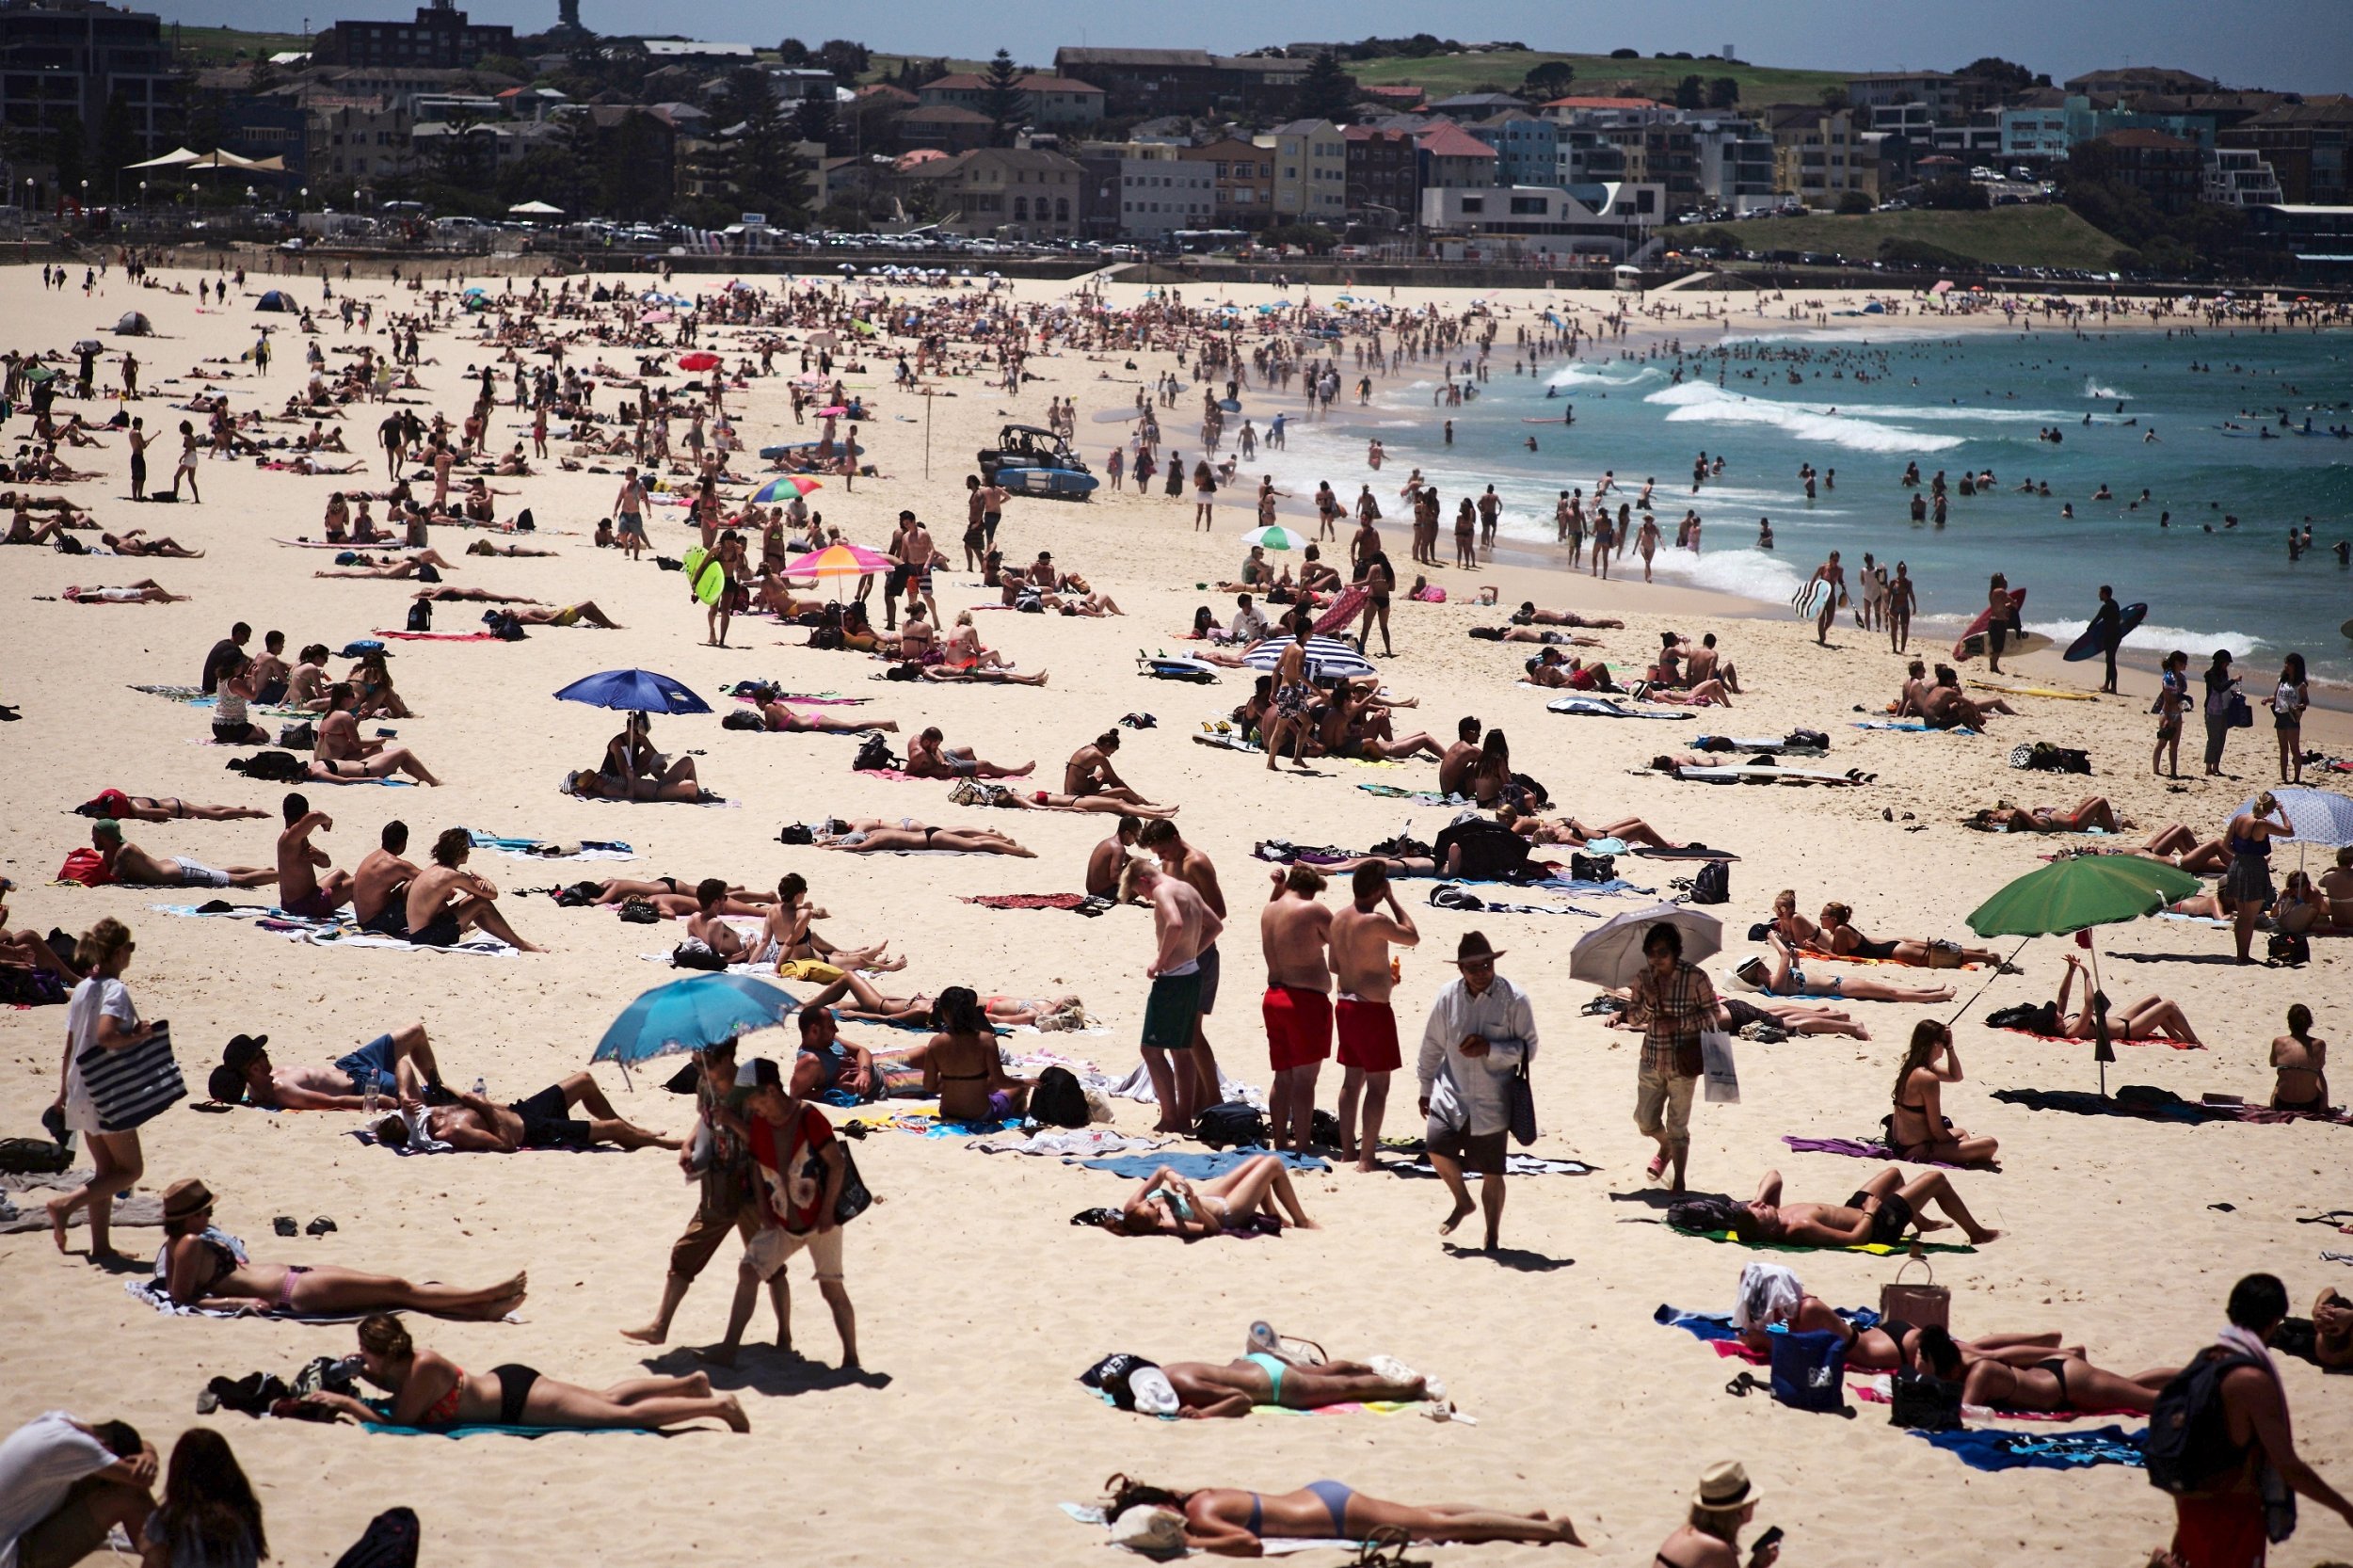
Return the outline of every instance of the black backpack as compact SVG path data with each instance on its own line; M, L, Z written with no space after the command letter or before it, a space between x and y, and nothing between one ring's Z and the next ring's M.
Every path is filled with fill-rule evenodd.
M249 758L231 760L225 767L254 780L276 783L292 783L307 777L307 768L304 762L291 752L280 750L262 750Z
M1529 866L1529 841L1496 821L1474 817L1449 825L1438 834L1433 851L1439 873L1469 880L1522 880ZM1462 850L1459 867L1448 866L1449 852L1458 844Z
M1263 1146L1266 1141L1267 1129L1262 1112L1243 1102L1229 1100L1206 1108L1199 1112L1193 1133L1202 1142L1215 1148L1233 1146Z
M861 741L852 764L855 771L902 771L903 760L890 751L880 733L869 733Z
M1059 1066L1048 1066L1042 1072L1032 1089L1028 1103L1029 1118L1037 1123L1067 1128L1082 1128L1090 1123L1090 1111L1081 1084L1068 1069Z
M1615 879L1614 856L1606 855L1589 856L1582 853L1573 853L1570 858L1570 878L1579 882L1607 883Z
M420 1520L414 1511L405 1506L388 1510L374 1518L363 1534L337 1561L333 1568L416 1568L421 1537Z
M2231 1443L2221 1388L2223 1378L2236 1368L2263 1365L2250 1355L2214 1345L2201 1352L2163 1388L2150 1416L2145 1442L2145 1466L2150 1483L2174 1496L2197 1492L2211 1486L2244 1459L2245 1450Z
M72 1160L72 1150L64 1144L44 1139L12 1138L0 1139L0 1174L60 1174L70 1169Z
M2302 966L2310 962L2311 956L2308 936L2301 933L2278 932L2270 936L2267 942L2267 957L2272 963L2291 967Z
M430 632L432 622L432 600L419 599L412 602L408 613L406 630L414 632Z
M1692 879L1689 902L1696 904L1721 904L1729 902L1728 866L1726 862L1712 860L1703 865Z
M2047 1001L2038 1004L2022 1003L1996 1010L1987 1016L1986 1022L1989 1027L2025 1032L2046 1036L2057 1036L2059 1027L2059 1019L2055 1003Z

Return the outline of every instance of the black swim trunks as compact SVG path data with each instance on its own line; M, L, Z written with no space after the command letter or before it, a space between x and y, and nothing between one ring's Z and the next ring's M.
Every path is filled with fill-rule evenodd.
M1879 1200L1879 1206L1868 1212L1872 1226L1866 1240L1871 1243L1892 1245L1898 1243L1912 1227L1914 1216L1909 1202L1899 1194L1891 1193ZM1848 1201L1848 1207L1862 1210L1870 1201L1870 1194L1859 1189Z
M377 915L362 922L362 927L365 931L406 940L408 936L404 903L396 899L379 911Z
M582 1152L593 1146L593 1128L588 1121L569 1117L570 1108L560 1086L552 1085L524 1099L510 1104L508 1108L521 1119L523 1126L523 1147L531 1149L561 1149Z
M455 917L445 911L436 916L426 926L407 933L408 939L415 945L448 947L456 945L462 934Z

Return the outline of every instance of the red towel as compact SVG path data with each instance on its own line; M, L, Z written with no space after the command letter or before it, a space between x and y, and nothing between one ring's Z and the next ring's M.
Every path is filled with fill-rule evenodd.
M962 898L961 902L1001 909L1076 909L1086 901L1086 894L1064 892L1048 894L980 895Z

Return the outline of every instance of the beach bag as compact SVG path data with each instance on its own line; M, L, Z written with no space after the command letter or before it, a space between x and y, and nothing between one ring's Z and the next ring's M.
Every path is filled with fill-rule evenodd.
M2223 1377L2237 1368L2263 1365L2250 1355L2211 1345L2164 1386L2149 1418L2145 1442L2145 1467L2151 1484L2173 1496L2200 1492L2223 1479L2242 1463L2245 1453L2231 1443L2221 1390Z
M2274 964L2295 967L2308 965L2311 956L2308 938L2304 934L2281 932L2270 936L2267 944L2267 957Z
M423 632L431 631L432 612L432 601L424 600L414 600L408 613L406 630L414 632Z
M1040 1124L1068 1128L1085 1128L1089 1121L1089 1109L1083 1089L1075 1076L1065 1067L1048 1066L1042 1072L1032 1089L1028 1102L1028 1118Z
M64 1004L69 999L69 990L63 978L47 968L21 968L12 965L0 968L0 1004L28 1007Z
M779 842L788 845L811 845L814 841L814 830L806 824L788 824L780 828L777 838Z
M1257 1109L1240 1101L1226 1101L1206 1108L1198 1113L1193 1133L1199 1140L1214 1148L1232 1146L1259 1146L1265 1144L1267 1130L1264 1117Z
M1509 1131L1513 1141L1524 1146L1532 1144L1539 1133L1532 1096L1532 1084L1525 1057L1505 1085Z
M1770 1388L1775 1401L1797 1409L1819 1413L1842 1413L1845 1408L1843 1379L1846 1347L1840 1336L1827 1331L1793 1332L1777 1329L1770 1333Z
M2250 706L2244 695L2236 691L2232 691L2226 710L2227 727L2233 728L2252 728L2254 721Z
M902 771L902 760L890 751L887 744L879 734L869 734L860 742L853 762L854 771Z
M728 959L706 942L691 938L678 944L669 955L673 968L711 972L724 972L728 967Z
M1988 1015L1986 1021L1989 1027L2024 1032L2045 1036L2056 1036L2060 1026L2055 1003L2046 1001L2039 1004L2021 1003L1999 1009Z
M875 1200L871 1190L864 1181L848 1144L844 1142L841 1145L843 1160L843 1181L835 1206L834 1218L837 1225L844 1224L867 1210Z
M1927 1374L1898 1371L1892 1380L1890 1424L1910 1430L1928 1432L1956 1431L1961 1427L1961 1384Z
M316 745L315 725L311 721L288 722L280 726L277 743L279 746L293 749L314 749Z
M92 1045L78 1057L83 1081L99 1113L100 1131L112 1134L133 1131L187 1095L179 1065L173 1056L168 1025L159 1025L147 1040L114 1050Z
M252 780L275 783L293 783L307 777L307 767L299 758L286 750L263 750L248 758L231 760L225 764L228 770L239 773Z
M73 883L88 887L104 886L113 880L104 868L103 857L94 847L86 845L74 848L69 852L55 879L60 883Z
M421 1531L417 1513L408 1507L394 1507L376 1515L358 1542L338 1559L333 1568L417 1568Z
M1500 824L1487 819L1475 817L1453 824L1438 834L1433 852L1441 871L1467 880L1516 880L1524 876L1529 861L1529 842ZM1461 846L1460 868L1450 870L1445 865L1451 848Z
M1949 1327L1950 1289L1934 1283L1932 1268L1924 1256L1906 1259L1894 1280L1882 1285L1879 1309L1882 1319L1897 1319L1919 1326ZM1904 1285L1903 1274L1913 1261L1920 1261L1929 1275L1927 1284Z
M0 1174L22 1175L45 1174L61 1174L71 1167L72 1150L62 1143L54 1143L44 1139L20 1138L0 1139Z
M1689 902L1696 904L1721 904L1729 902L1729 877L1727 862L1712 859L1702 866L1692 879Z
M1573 853L1570 858L1570 879L1577 882L1607 883L1614 880L1614 856L1593 856Z
M1705 1102L1738 1104L1740 1096L1730 1035L1727 1032L1706 1030L1700 1034L1700 1049L1703 1060Z

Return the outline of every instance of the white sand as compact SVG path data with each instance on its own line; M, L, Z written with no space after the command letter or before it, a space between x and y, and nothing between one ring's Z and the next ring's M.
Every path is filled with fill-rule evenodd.
M280 1561L328 1562L380 1507L417 1506L433 1560L1100 1561L1099 1538L1054 1512L1120 1469L1169 1484L1284 1489L1331 1475L1384 1496L1566 1511L1607 1563L1646 1563L1708 1460L1743 1457L1798 1562L2138 1562L2171 1531L2170 1509L2137 1471L1977 1473L1889 1426L1876 1405L1849 1424L1724 1397L1736 1366L1649 1319L1659 1303L1724 1311L1745 1252L1671 1235L1635 1195L1650 1148L1629 1126L1637 1043L1583 1016L1567 949L1589 921L1417 911L1426 936L1397 997L1411 1038L1467 928L1483 927L1537 1005L1540 1153L1585 1158L1601 1173L1513 1184L1503 1263L1442 1251L1438 1185L1337 1173L1303 1182L1322 1231L1191 1247L1073 1230L1067 1216L1121 1192L1112 1176L888 1133L857 1147L882 1206L848 1231L848 1275L873 1385L840 1385L750 1353L742 1371L752 1436L401 1439L218 1416L261 1490ZM310 790L336 824L320 841L347 868L397 814L421 853L441 827L632 840L642 872L765 884L802 870L843 938L888 936L914 963L886 989L1077 990L1112 1029L1078 1048L1118 1071L1132 1064L1150 947L1144 916L978 911L952 895L1074 888L1097 819L957 808L940 786L856 777L848 739L738 734L701 719L656 724L741 810L579 804L554 792L562 770L592 763L614 724L546 695L592 670L643 664L706 693L744 675L878 698L871 712L1044 771L1131 708L1160 716L1118 760L1220 863L1236 926L1211 1035L1230 1069L1264 1082L1250 925L1265 879L1247 847L1265 834L1360 845L1445 814L1362 793L1359 781L1426 785L1429 764L1267 777L1255 760L1191 745L1188 732L1246 694L1144 681L1134 651L1174 648L1208 582L1234 571L1247 507L1222 505L1212 536L1188 534L1189 501L1016 502L1000 539L1015 561L1046 548L1120 600L1123 621L981 616L984 637L1054 680L1046 691L868 685L865 660L803 651L770 621L738 621L736 652L710 649L678 579L589 547L616 478L554 473L521 483L554 560L468 561L450 582L604 606L628 631L536 630L524 644L396 644L399 685L419 716L395 726L448 788ZM141 943L128 980L148 1016L168 1016L195 1081L233 1032L268 1032L280 1061L328 1060L380 1031L423 1018L453 1080L520 1096L583 1064L607 1020L664 972L637 959L678 936L511 893L555 874L478 856L542 955L497 960L296 946L243 924L154 915L176 893L43 886L88 825L69 808L104 788L275 807L281 792L223 773L201 712L123 687L188 680L232 620L333 645L402 622L406 585L312 579L323 555L270 544L316 529L332 481L206 462L203 505L131 507L118 438L76 500L211 552L200 562L123 562L0 552L0 696L25 714L0 735L0 849L19 928L128 920ZM1962 916L2052 845L1957 828L1974 807L2105 793L2139 823L2220 824L2269 773L2267 727L2233 743L2234 783L2147 778L2149 679L2095 704L2031 699L1989 739L1858 733L1849 709L1891 696L1902 667L1878 636L1842 630L1826 654L1799 625L1679 591L1491 568L1503 596L1629 616L1607 656L1640 666L1662 623L1721 634L1752 696L1689 725L1560 719L1510 681L1525 650L1465 641L1482 616L1455 570L1448 606L1400 605L1390 681L1441 737L1467 712L1509 730L1515 761L1589 822L1639 813L1671 835L1732 847L1735 938L1788 885L1808 911L1841 897L1874 936L1961 936ZM2252 1269L2281 1273L2298 1311L2346 1272L2315 1256L2343 1239L2294 1217L2345 1203L2346 1128L2169 1125L2027 1113L1986 1097L1995 1087L2093 1088L2091 1050L1985 1031L1986 1010L2052 994L2063 947L2045 939L1972 1011L1948 1113L2003 1141L2006 1169L1956 1179L2002 1240L1939 1264L1961 1331L2056 1329L2121 1372L2178 1362L2209 1338L2232 1282ZM147 1130L147 1189L201 1174L257 1256L479 1282L527 1267L534 1286L520 1326L412 1321L422 1341L477 1369L513 1359L592 1385L680 1365L617 1336L648 1314L692 1198L666 1154L396 1160L348 1139L352 1116L174 1112ZM36 1233L0 1240L0 1426L52 1407L130 1418L168 1450L206 1379L351 1350L347 1330L162 1319ZM1225 1360L1257 1316L1354 1357L1385 1351L1444 1377L1477 1426L1365 1416L1155 1426L1111 1412L1069 1380L1104 1352ZM1773 1164L1797 1198L1839 1199L1874 1167L1785 1150L1782 1133L1858 1136L1875 1127L1917 1007L1857 1003L1875 1038L1742 1046L1744 1104L1697 1109L1692 1181L1743 1194ZM2342 943L2300 974L2229 966L2227 933L2154 921L2099 934L2109 992L2179 999L2213 1049L2121 1047L2109 1081L2265 1096L2265 1049L2290 1000L2313 1003L2323 1036L2345 1028ZM850 377L881 410L863 433L888 479L815 497L828 520L879 548L900 505L921 508L953 554L971 450L1055 394L1076 395L1090 461L1108 434L1087 417L1133 394L1121 357L1042 359L1018 406L968 379L934 404L933 478L922 480L920 410L877 370ZM165 335L139 344L150 428L176 426L193 362L248 345L260 317L110 280L98 299L49 294L21 266L0 273L0 313L16 346L60 347L136 305ZM1833 734L1833 763L1881 775L1863 791L1707 790L1627 771L1696 732L1776 733L1802 724ZM830 811L1002 827L1040 859L845 858L776 843L778 824ZM28 1133L56 1087L63 1014L0 1012L0 1132ZM2284 1369L2302 1450L2349 1483L2347 1387L2293 1361ZM138 824L135 842L212 862L270 862L274 824ZM1843 1255L1788 1259L1833 1303L1874 1304L1893 1262ZM2088 746L2100 771L2089 781L2011 772L2008 747L2037 737ZM85 608L36 597L152 575L191 603ZM479 350L446 334L426 340L432 393L456 415ZM732 1281L730 1247L687 1300L679 1338L715 1339ZM2353 1555L2353 1530L2311 1506L2284 1563ZM790 428L778 382L760 382L740 423L754 448ZM831 1325L796 1262L797 1343L829 1364ZM301 341L285 334L268 382L232 381L238 403L294 390ZM642 1077L625 1112L674 1131L686 1113ZM327 1240L271 1236L276 1213L341 1222ZM995 597L946 573L943 611ZM1629 859L1632 876L1659 887L1689 867ZM658 510L656 546L677 554L692 535ZM1191 453L1189 403L1168 417L1172 444ZM355 409L346 435L364 453L377 414ZM1390 1128L1413 1131L1401 1081Z

